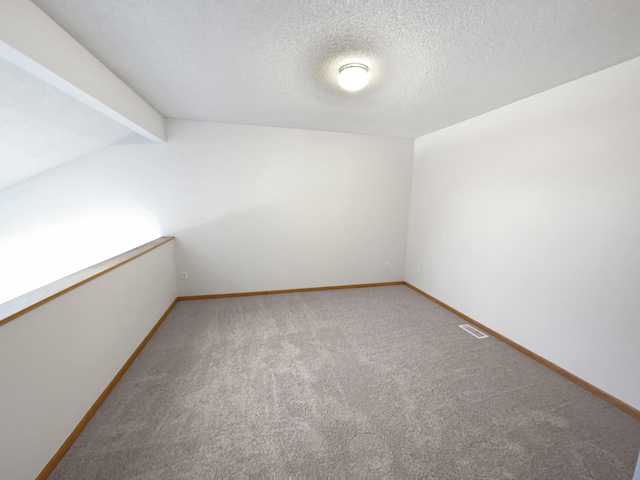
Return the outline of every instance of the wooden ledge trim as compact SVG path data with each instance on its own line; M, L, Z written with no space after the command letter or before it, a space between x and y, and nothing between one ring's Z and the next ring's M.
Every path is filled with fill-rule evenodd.
M102 404L137 357L175 306L179 300L175 299L161 317L144 339L118 372L113 379L94 403L65 441L41 472L36 478L36 480L46 480L86 426Z
M432 301L443 307L466 321L474 325L536 361L552 370L574 383L600 398L636 419L640 421L640 410L637 409L618 399L551 362L504 336L482 324L414 286L404 281L403 284Z
M176 298L105 389L56 453L35 480L46 480L116 385L178 302L182 300L193 300L290 293L307 292L329 290L403 285L408 287L468 322L475 325L500 340L604 400L640 421L640 411L621 401L525 348L446 304L405 281L322 287L256 292L251 292L180 297ZM149 249L155 248L172 239L171 237L166 237L165 241Z
M362 288L389 286L406 285L404 281L393 281L395 282L390 282L363 284L359 284L336 286L328 286L304 288L280 290L275 290L251 292L217 294L188 296L181 296L177 298L178 301L199 300L223 298L278 294L292 293L309 292L331 290Z
M82 270L25 294L0 305L0 326L50 301L55 298L68 292L147 253L174 239L174 237L160 237L160 238Z

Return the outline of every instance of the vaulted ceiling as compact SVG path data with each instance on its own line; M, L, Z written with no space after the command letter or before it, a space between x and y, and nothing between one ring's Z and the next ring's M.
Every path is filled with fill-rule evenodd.
M0 57L0 189L114 143L132 135L132 131L5 60Z
M161 113L169 117L414 138L640 55L640 2L636 0L453 0L302 2L293 1L129 0L35 0L36 4ZM368 88L357 94L342 92L336 82L337 68L348 59L361 59L371 64L372 79Z
M163 117L415 138L640 55L640 2L636 0L508 0L322 1L122 0L32 0L46 15L26 0L2 0L0 10L0 188L138 132L154 141L164 139ZM342 64L356 60L370 65L371 83L362 92L348 93L337 87L337 70ZM32 78L15 65L37 73L51 84Z

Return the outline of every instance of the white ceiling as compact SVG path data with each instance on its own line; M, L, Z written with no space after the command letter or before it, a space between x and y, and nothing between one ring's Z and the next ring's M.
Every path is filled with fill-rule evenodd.
M481 0L390 2L356 0L339 2L170 0L34 0L42 9L152 105L167 117L407 137L414 138L640 55L640 0ZM369 62L373 77L368 89L352 95L338 89L335 75L341 63L358 58Z
M112 144L132 135L132 131L10 63L0 57L0 189L91 152Z

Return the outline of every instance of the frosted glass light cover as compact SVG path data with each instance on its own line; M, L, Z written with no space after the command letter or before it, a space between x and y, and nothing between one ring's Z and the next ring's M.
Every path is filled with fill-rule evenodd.
M367 67L362 64L346 64L340 68L338 78L339 85L345 90L353 92L360 90L368 84L369 80L369 72Z

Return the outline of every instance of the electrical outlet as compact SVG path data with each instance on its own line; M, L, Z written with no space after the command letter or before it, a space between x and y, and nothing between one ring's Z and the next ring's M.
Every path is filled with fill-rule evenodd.
M390 263L388 260L386 263L385 261L384 268L388 270L390 269Z
M418 266L416 268L416 274L419 275L421 274L421 268L422 267Z
M181 273L181 279L183 280L187 280L188 278L188 272L184 271L182 272Z

